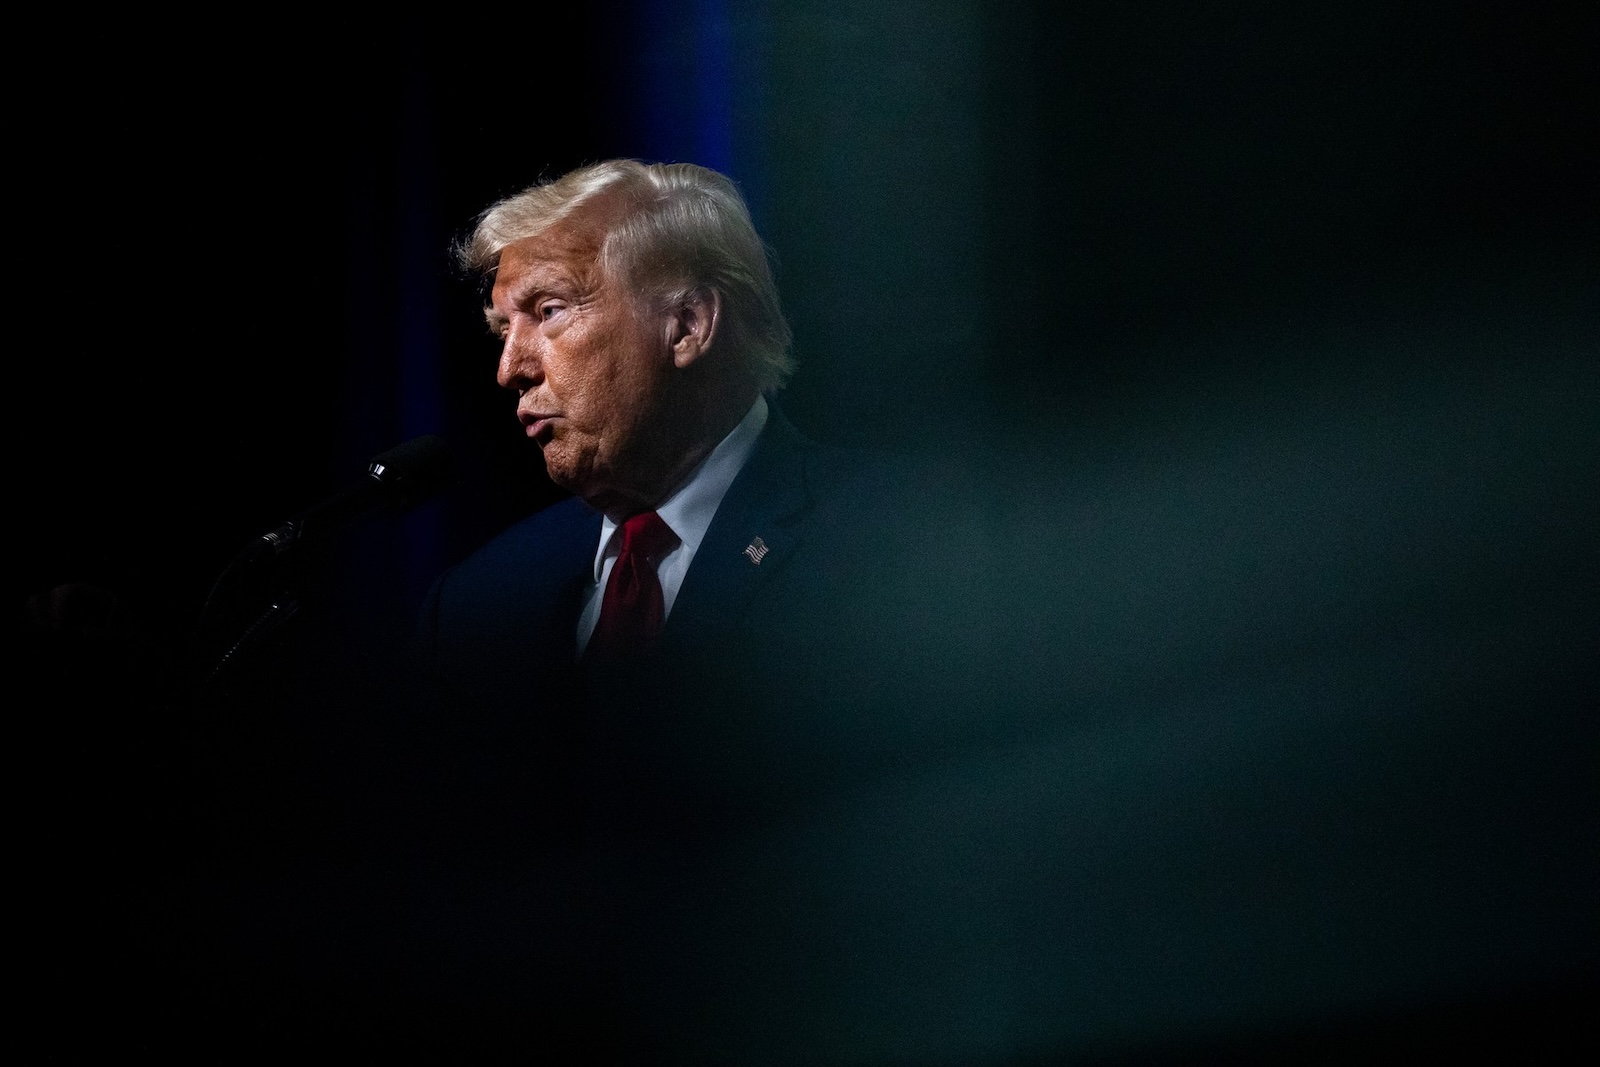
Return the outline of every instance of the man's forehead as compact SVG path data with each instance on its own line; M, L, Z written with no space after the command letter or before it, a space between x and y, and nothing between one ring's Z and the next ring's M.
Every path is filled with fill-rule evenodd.
M609 213L601 205L591 203L582 206L567 217L547 227L538 233L509 243L500 251L493 287L496 292L535 278L566 276L571 282L593 284L598 282L599 261L608 232Z
M497 276L506 273L518 273L548 265L562 266L596 261L600 253L602 237L588 228L576 229L557 223L536 235L511 242L502 249L498 261Z
M586 288L592 286L598 277L599 244L593 243L548 240L544 234L512 243L502 250L492 286L492 296L514 298L517 292L530 288L542 288L559 285Z
M628 210L626 196L619 190L607 189L580 204L561 219L533 235L509 243L500 251L491 289L491 302L515 301L528 292L550 287L571 287L590 295L602 288L605 280L601 259L606 239Z

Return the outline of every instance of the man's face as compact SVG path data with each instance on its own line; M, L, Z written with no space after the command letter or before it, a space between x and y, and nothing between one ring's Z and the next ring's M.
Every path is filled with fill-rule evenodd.
M551 480L603 510L623 510L650 497L655 472L651 444L659 424L672 358L667 327L663 317L649 315L632 296L603 274L599 261L604 228L582 211L537 236L508 245L501 254L486 318L503 343L496 380L519 394L518 415L527 435L540 444Z

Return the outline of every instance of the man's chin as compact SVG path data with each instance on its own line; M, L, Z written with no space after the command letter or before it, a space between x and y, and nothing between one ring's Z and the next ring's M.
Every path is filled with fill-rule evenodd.
M604 490L599 487L596 479L582 465L571 462L571 457L563 454L559 447L546 447L544 454L547 477L559 488L593 504L596 497L604 495Z
M546 467L547 474L551 482L561 489L574 495L585 497L581 480L574 478L569 474L551 464L547 460Z

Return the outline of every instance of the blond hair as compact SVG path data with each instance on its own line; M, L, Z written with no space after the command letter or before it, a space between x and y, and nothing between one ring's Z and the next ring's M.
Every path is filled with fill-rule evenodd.
M776 393L793 373L792 334L780 304L767 247L756 232L746 204L736 184L724 174L691 163L648 164L632 159L615 159L584 166L500 200L479 215L471 232L454 248L458 263L469 272L492 277L505 246L541 233L604 193L623 207L602 243L601 266L607 276L665 307L686 299L693 290L707 286L721 293L726 334L763 392Z

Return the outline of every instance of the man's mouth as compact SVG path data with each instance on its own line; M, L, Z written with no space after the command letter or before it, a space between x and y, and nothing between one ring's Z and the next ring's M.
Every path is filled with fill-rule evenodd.
M536 441L541 446L548 443L553 435L555 415L535 415L529 420L525 422L525 432L528 437Z

